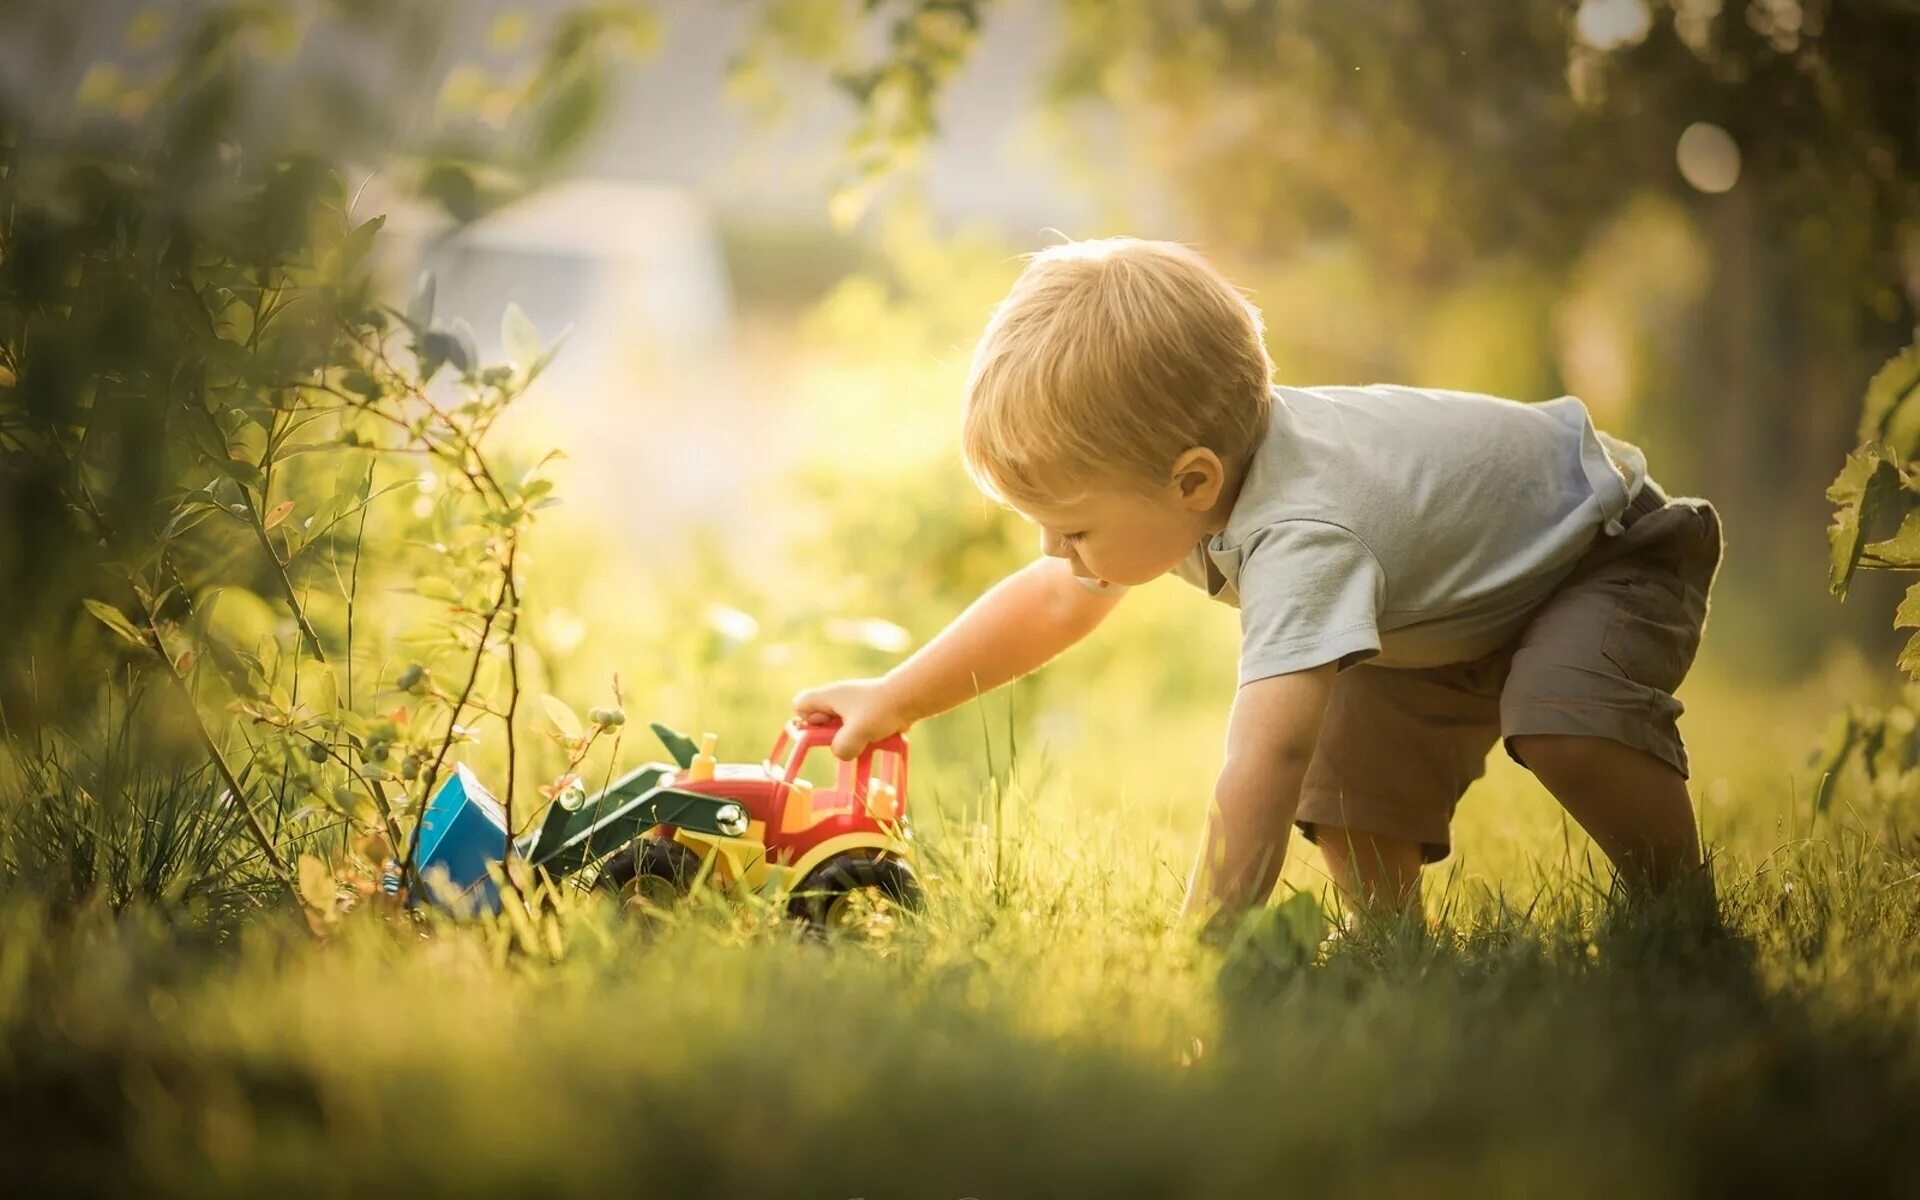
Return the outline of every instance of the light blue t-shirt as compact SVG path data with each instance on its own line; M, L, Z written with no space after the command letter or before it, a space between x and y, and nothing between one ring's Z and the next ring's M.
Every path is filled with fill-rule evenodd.
M1474 393L1378 385L1366 387L1275 388L1271 419L1222 533L1203 540L1172 573L1241 610L1240 684L1333 662L1416 668L1476 659L1511 640L1602 531L1619 534L1621 516L1647 475L1640 450L1596 431L1582 402L1570 395L1533 405Z

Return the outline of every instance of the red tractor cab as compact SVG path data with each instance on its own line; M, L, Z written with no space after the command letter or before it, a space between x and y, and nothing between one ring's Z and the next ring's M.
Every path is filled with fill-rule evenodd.
M835 759L830 745L841 724L789 722L780 732L766 758L758 763L720 763L715 759L713 734L705 734L696 753L686 741L662 734L680 769L658 781L659 788L721 800L717 819L702 830L666 820L654 825L604 863L598 884L629 902L658 906L682 896L703 876L731 891L748 890L785 897L791 913L818 926L862 925L893 907L918 908L921 899L907 818L908 743L899 733L867 746L852 762Z

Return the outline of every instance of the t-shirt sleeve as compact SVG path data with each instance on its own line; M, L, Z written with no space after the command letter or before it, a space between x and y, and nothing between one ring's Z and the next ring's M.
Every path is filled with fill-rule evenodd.
M1376 557L1357 536L1336 524L1294 519L1258 532L1243 545L1239 576L1242 641L1239 684L1337 662L1344 668L1380 652L1378 621L1386 580Z

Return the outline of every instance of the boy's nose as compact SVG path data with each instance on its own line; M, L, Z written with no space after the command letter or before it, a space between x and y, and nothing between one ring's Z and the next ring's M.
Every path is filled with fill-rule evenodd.
M1042 553L1046 556L1065 558L1069 557L1069 551L1064 540L1049 532L1042 532Z

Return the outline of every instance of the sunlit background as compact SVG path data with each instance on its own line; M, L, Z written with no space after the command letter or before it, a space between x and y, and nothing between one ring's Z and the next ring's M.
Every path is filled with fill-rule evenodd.
M1278 380L1299 385L1392 381L1537 399L1576 393L1603 427L1640 443L1669 492L1709 496L1723 510L1729 545L1701 665L1687 691L1706 793L1737 763L1715 758L1713 721L1732 723L1731 747L1762 731L1713 710L1756 685L1840 694L1871 685L1894 645L1877 579L1843 608L1825 591L1822 492L1848 444L1866 377L1911 331L1920 260L1911 232L1913 83L1876 13L1780 0L1723 13L1717 0L1617 0L1460 10L1405 0L1360 8L1277 2L1214 5L1021 0L979 5L665 2L637 8L564 161L489 200L484 146L513 146L529 80L561 5L289 6L260 33L259 118L300 145L325 140L330 79L370 80L390 106L345 156L353 217L388 215L375 252L384 289L400 304L424 269L437 277L440 315L468 321L486 358L501 354L500 313L515 303L563 350L497 436L524 456L559 449L558 496L529 545L526 639L541 689L587 701L619 674L636 713L721 732L736 757L755 757L799 689L842 674L878 673L926 641L977 592L1036 552L1036 534L971 491L955 453L960 390L971 346L1026 253L1061 239L1122 233L1187 241L1214 259L1264 310ZM981 745L1145 805L1180 839L1196 821L1231 694L1235 615L1170 580L1141 590L1091 642L1030 681L926 728L928 751L962 790L985 769ZM138 121L156 98L150 79L191 27L192 4L46 11L6 48L13 98L48 121ZM454 190L380 147L460 148L482 165ZM1783 750L1808 744L1820 709L1774 705ZM411 493L423 517L441 480L425 469Z
M0 0L0 1104L5 1162L116 1194L137 1180L184 1194L615 1192L881 1195L910 1178L927 1194L1651 1194L1885 1183L1917 1119L1919 691L1900 692L1895 573L1860 570L1844 606L1830 592L1827 488L1858 439L1868 380L1914 337L1920 290L1920 25L1911 0L673 0L596 4L335 0L127 3ZM1715 915L1614 906L1605 862L1539 785L1497 751L1459 811L1453 856L1428 876L1428 927L1322 941L1320 859L1296 842L1279 896L1223 953L1174 925L1234 698L1237 614L1173 579L1138 587L1094 636L1030 678L914 727L911 798L929 906L873 950L807 943L767 904L702 902L659 927L568 886L526 925L413 920L382 887L442 746L534 821L566 771L597 783L661 752L645 722L717 734L722 761L759 761L804 687L888 670L1039 549L1037 531L974 492L957 455L961 392L971 348L1030 251L1112 233L1182 240L1207 255L1261 307L1279 382L1481 389L1526 402L1577 394L1601 426L1640 445L1665 490L1718 505L1728 541L1700 660L1682 690L1694 796L1721 890ZM1920 413L1920 353L1878 398Z
M1640 442L1669 492L1710 496L1725 512L1729 549L1696 693L1813 678L1888 654L1883 592L1870 584L1844 609L1824 589L1821 492L1848 444L1864 380L1910 329L1920 263L1872 199L1912 144L1874 108L1873 60L1828 56L1861 79L1823 120L1854 123L1858 144L1819 161L1804 97L1768 97L1808 36L1865 37L1865 30L1806 30L1799 4L1751 5L1738 29L1706 5L1589 0L1520 17L1386 4L1365 15L1282 5L1053 4L994 4L936 102L938 129L901 173L850 187L846 143L860 108L810 64L880 43L889 14L852 22L833 4L664 4L647 56L622 75L575 176L432 245L434 220L396 221L395 286L431 265L451 306L484 332L509 300L571 340L514 433L567 451L563 508L541 532L542 624L553 666L578 687L701 625L739 658L727 689L680 677L637 703L672 719L767 727L788 694L836 671L876 672L930 636L978 590L1031 552L1035 534L973 494L958 467L954 436L966 356L1025 253L1060 239L1123 233L1188 241L1217 260L1265 311L1279 380L1298 384L1397 381L1536 399L1579 394L1603 427ZM1191 817L1231 691L1234 617L1171 580L1141 592L1092 643L1020 689L1013 702L1027 751ZM516 68L515 16L463 7L435 105L486 121ZM659 582L722 572L702 601L661 604Z

